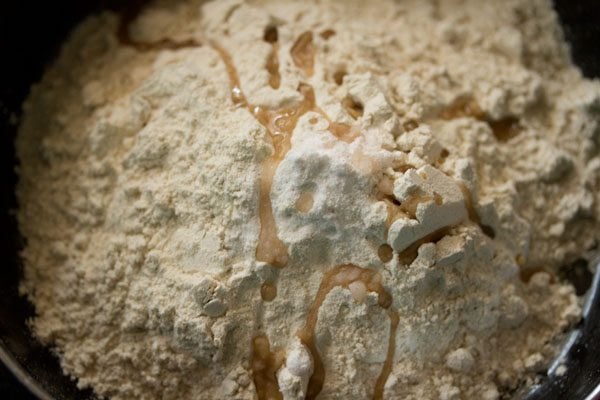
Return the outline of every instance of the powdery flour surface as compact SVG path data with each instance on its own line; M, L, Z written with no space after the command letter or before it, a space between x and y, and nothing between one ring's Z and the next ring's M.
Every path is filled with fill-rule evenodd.
M584 79L572 64L550 1L343 1L304 2L227 0L207 3L188 1L154 3L122 24L118 15L107 13L87 19L73 33L58 58L28 98L17 143L19 159L18 219L26 244L22 254L26 273L21 288L38 312L30 324L36 336L56 351L65 372L103 397L115 399L498 399L531 382L556 354L559 338L580 318L580 302L571 286L557 279L557 268L589 253L598 244L600 84Z

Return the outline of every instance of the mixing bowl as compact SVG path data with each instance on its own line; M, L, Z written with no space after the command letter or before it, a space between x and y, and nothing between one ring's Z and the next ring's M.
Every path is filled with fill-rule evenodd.
M0 6L0 48L3 54L0 64L0 121L1 159L0 172L2 188L0 200L0 259L4 260L0 273L0 359L24 386L40 399L94 399L92 390L78 390L74 381L62 374L58 359L32 337L26 321L35 313L33 307L18 294L18 284L21 274L18 254L24 240L19 236L13 211L16 207L14 189L17 179L13 169L16 164L13 142L17 127L20 107L28 92L30 85L39 79L45 66L54 58L60 45L74 25L86 15L108 8L115 9L133 3L114 0L56 0L43 2L20 0L3 2ZM600 292L600 273L593 278L585 261L581 260L565 267L561 276L572 281L580 294L587 292L583 319L575 329L567 335L562 352L546 373L540 375L538 384L531 388L524 388L511 395L515 398L540 399L600 399ZM566 37L571 45L574 59L587 77L600 77L600 3L596 0L556 0L555 5L564 27ZM566 373L558 376L557 367L561 364L568 367Z

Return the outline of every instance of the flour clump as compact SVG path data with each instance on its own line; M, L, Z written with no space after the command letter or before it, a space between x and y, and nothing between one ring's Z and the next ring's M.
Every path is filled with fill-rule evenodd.
M151 2L130 18L108 12L88 18L74 30L57 59L27 100L16 145L19 158L18 222L26 243L22 253L25 275L20 289L36 307L31 327L38 340L54 349L65 372L102 397L162 399L496 399L532 384L557 353L562 334L580 320L581 302L572 285L559 279L560 268L588 255L597 247L600 229L599 83L584 79L571 61L550 1L449 1L301 2L261 0Z

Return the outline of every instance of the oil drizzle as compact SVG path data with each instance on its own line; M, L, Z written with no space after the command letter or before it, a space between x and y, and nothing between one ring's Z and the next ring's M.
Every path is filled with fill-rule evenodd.
M288 261L287 247L278 237L270 197L271 184L277 167L291 147L291 136L300 117L309 111L317 112L328 121L330 132L340 140L351 142L359 135L346 124L334 122L316 104L314 92L311 86L301 83L298 88L304 99L295 106L276 109L270 109L250 104L242 90L238 73L228 52L214 41L208 43L218 53L225 66L229 80L231 99L234 105L245 108L266 128L274 148L274 154L263 162L260 179L259 216L261 224L258 244L256 250L256 259L280 268L284 267ZM381 278L377 272L352 265L341 265L326 273L308 315L306 325L297 335L309 349L315 363L315 370L309 381L306 399L314 399L322 389L325 377L325 370L314 340L314 335L319 309L327 294L336 286L349 287L360 287L379 294L378 305L387 310L390 321L390 333L386 359L375 385L373 399L382 400L384 386L391 371L395 349L395 334L399 321L397 312L391 309L392 298L381 285ZM261 333L252 339L252 355L251 366L258 400L282 400L276 374L286 360L283 350L272 351L267 337ZM198 47L203 44L193 39L181 41L164 39L154 42L138 42L131 38L129 26L139 13L144 2L136 2L122 17L116 35L122 45L133 47L141 51ZM293 61L308 77L314 73L314 50L312 32L304 32L297 40L291 50ZM274 89L280 86L277 38L276 34L265 32L265 40L273 45L267 64L267 69L270 75L269 83ZM268 282L261 286L261 297L266 301L271 301L276 297L277 288Z
M276 89L280 88L281 78L279 71L278 50L278 43L273 43L271 51L267 59L266 68L269 74L269 84L272 88Z
M281 80L281 76L279 70L278 49L279 51L278 38L278 32L276 27L271 26L266 29L263 37L264 41L271 44L271 50L268 56L266 64L266 68L269 75L269 84L272 88L277 89L280 87Z
M378 255L380 259L383 263L387 263L393 259L393 250L391 246L387 244L383 244L379 246L378 251Z
M338 70L334 72L332 77L333 77L334 82L339 86L343 84L344 77L348 74L347 73L345 70Z
M293 45L290 51L294 64L304 72L306 76L312 76L314 72L314 59L315 51L313 43L313 34L310 30L301 34Z
M517 136L521 128L520 128L518 119L513 117L508 117L498 120L487 120L497 140L502 142L507 141L512 138Z
M305 105L310 99L303 101L300 106L278 110L270 110L257 106L253 106L249 104L241 88L239 77L230 55L225 49L215 43L210 44L217 51L226 67L229 79L232 103L244 107L266 128L274 148L274 153L264 161L261 167L259 197L259 207L260 233L255 255L257 260L265 262L279 268L284 268L288 261L288 253L287 248L277 235L277 229L273 213L270 195L272 181L277 167L291 146L290 141L292 132L299 117L307 110Z
M304 99L297 104L277 109L270 109L249 104L242 90L239 77L231 57L225 49L213 42L211 46L217 51L225 65L229 78L232 103L246 108L267 131L275 152L264 161L261 168L259 202L260 233L255 256L258 261L263 261L277 268L282 268L286 266L288 261L288 253L287 248L277 235L277 229L273 213L270 193L273 179L276 169L291 147L291 137L300 117L310 111L316 112L328 120L330 132L340 140L351 142L358 136L346 125L333 122L317 105L313 88L305 83L300 83L298 90Z
M282 366L285 359L283 352L281 350L271 351L270 344L268 338L264 335L260 335L253 338L252 343L252 357L251 366L253 373L253 378L256 390L257 396L259 400L282 400L283 397L279 389L276 373L278 369Z
M498 141L503 142L508 140L518 135L521 129L518 119L510 116L500 119L493 119L483 111L472 96L461 96L456 99L448 106L440 112L439 116L443 119L448 120L465 117L471 117L487 123L490 127L494 135Z
M390 322L390 332L386 359L374 388L373 399L378 400L383 398L384 385L391 371L395 350L395 337L399 319L398 313L391 308L392 302L392 297L385 289L381 283L381 277L377 271L363 268L350 264L345 264L333 268L325 273L313 302L309 310L305 325L298 333L298 337L310 352L314 363L314 371L308 382L306 400L315 400L324 386L326 370L317 348L315 338L315 330L318 318L318 312L328 293L335 287L349 288L358 301L362 301L362 295L353 290L353 286L364 287L364 289L378 294L378 305L387 311Z

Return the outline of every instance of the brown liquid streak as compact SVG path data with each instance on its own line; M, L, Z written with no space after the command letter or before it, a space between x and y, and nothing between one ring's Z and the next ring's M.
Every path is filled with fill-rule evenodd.
M279 47L277 43L273 43L272 46L271 51L267 59L266 68L269 74L269 84L272 88L277 89L280 87L281 80L281 76L279 71L279 67L278 52Z
M275 150L273 155L263 162L260 177L259 209L260 229L259 239L256 250L256 259L270 264L279 268L284 268L288 261L288 254L286 245L278 238L276 225L273 213L270 195L272 181L277 167L291 146L291 134L300 116L308 111L308 107L302 105L306 103L306 98L299 107L277 110L268 110L258 106L253 106L249 104L241 88L239 77L229 54L219 45L212 43L212 47L218 52L226 67L230 83L231 97L234 104L244 106L267 130Z
M273 212L270 194L273 178L279 161L273 156L263 162L260 177L259 208L260 230L258 242L256 249L255 256L258 261L262 261L272 265L278 268L282 268L286 266L288 261L288 253L287 248L283 242L278 237L276 224Z
M301 34L293 45L290 51L294 63L298 68L302 69L307 76L311 76L314 72L314 54L315 52L313 44L313 35L311 31L308 31Z
M373 399L376 400L382 400L386 382L392 370L396 346L396 334L399 323L399 315L397 311L389 309L388 314L390 321L390 330L388 342L388 347L385 361L379 376L375 384Z
M378 280L379 276L376 271L362 268L351 264L344 264L336 267L325 273L312 305L309 310L305 326L298 332L298 336L311 353L314 364L314 369L309 381L305 399L312 400L316 398L322 390L325 380L325 367L316 346L314 334L318 318L318 312L328 293L336 286L347 288L352 282L362 281L370 292L375 292L379 295L378 302L379 306L387 310L390 321L390 335L386 357L382 370L375 384L373 399L382 399L384 386L392 367L395 350L395 336L399 319L397 312L391 309L392 299Z
M314 111L321 115L328 123L328 130L338 139L347 143L351 143L359 136L358 132L352 130L352 128L349 124L335 122L331 120L324 110L318 107L315 107Z
M276 373L283 363L284 357L282 352L271 352L268 338L262 334L253 338L252 345L253 351L251 365L253 372L253 378L259 400L281 400L282 396L279 390ZM270 183L278 162L277 158L272 157L263 164L263 171L260 184L260 200L261 240L268 236L265 242L274 246L274 254L263 255L276 266L284 266L287 262L287 248L277 237L270 199ZM121 44L134 47L138 50L145 51L164 49L177 49L189 47L197 47L201 44L193 40L178 42L165 39L152 43L137 42L131 39L129 28L129 24L139 13L142 7L135 7L122 17L118 28L117 37ZM271 135L273 131L270 126L271 118L269 112L256 107L251 107L242 91L239 78L230 56L226 51L215 43L211 43L212 47L218 52L225 65L230 83L231 96L233 103L247 108L267 129ZM276 295L276 288L266 283L261 289L261 296L267 301L274 299ZM289 138L273 139L276 153L289 150ZM259 245L257 251L257 259L262 251ZM264 229L265 225L272 228Z
M518 135L520 128L518 119L514 117L507 117L497 120L493 119L483 112L473 97L469 96L462 96L457 99L440 113L440 117L447 120L465 117L471 117L484 122L488 123L494 135L498 141L506 141Z
M259 400L282 400L283 397L279 389L276 373L283 364L285 358L282 351L271 351L270 344L266 335L259 335L252 339L252 359L251 366L253 373L253 380L255 385L257 396Z
M217 52L225 65L229 79L232 102L247 109L267 130L276 152L263 163L260 182L260 213L261 229L256 254L257 260L264 261L278 267L285 267L288 259L287 247L278 239L270 198L271 183L277 166L290 148L291 135L300 117L308 111L314 111L325 117L329 122L329 128L334 135L342 140L350 142L357 136L349 136L350 129L349 125L332 122L324 112L316 106L314 92L309 85L302 85L298 88L305 98L298 106L279 110L268 110L249 104L241 88L239 77L230 56L225 49L215 43L211 43L212 48ZM276 373L283 363L284 358L281 352L271 352L267 336L260 335L253 338L253 352L252 361L253 377L259 400L275 399L280 400L282 396L279 390ZM336 285L322 284L319 290L320 295L312 306L305 329L298 334L311 352L315 361L315 371L309 383L307 399L316 397L321 390L324 380L324 367L314 343L314 330L317 320L317 313L327 293ZM136 8L123 17L118 29L117 36L122 44L134 47L141 51L165 49L177 49L202 46L199 42L192 40L177 42L167 39L151 43L132 41L129 30L129 24L138 14L141 8ZM389 310L391 325L387 357L375 387L374 399L382 398L383 386L391 370L395 348L395 333L399 319L395 311ZM308 32L300 36L293 59L309 76L313 74L314 50L312 43L312 33ZM270 83L272 87L276 88L281 84L276 55L278 45L274 44L267 67L271 76ZM391 298L378 282L374 288L371 284L368 289L379 293L379 305L387 310L391 304ZM270 299L273 294L270 287L262 286L263 298ZM331 271L329 276L334 276L343 268L360 268L352 266L341 266ZM375 272L364 270L371 279ZM344 286L348 286L353 281L347 281ZM321 375L320 381L314 377Z
M242 91L239 78L230 55L220 46L213 42L211 46L218 52L226 67L230 83L231 96L233 103L247 108L268 131L275 149L275 154L272 158L281 161L290 147L291 134L298 120L305 112L312 111L316 112L328 120L330 132L340 140L350 143L358 137L358 133L352 131L350 125L342 123L333 122L323 110L317 107L312 89L308 85L304 85L305 100L297 107L278 110L267 110L249 105L245 96ZM266 161L262 169L260 185L261 189L260 200L261 239L265 239L266 244L257 250L257 260L268 262L278 267L286 266L288 256L286 247L276 236L275 223L270 202L270 184L278 163ZM198 47L203 44L193 39L178 42L167 39L163 39L156 42L136 42L130 37L129 24L137 17L144 2L140 2L126 12L121 19L117 32L117 36L121 44L133 47L140 51L148 51L164 49L178 49L194 47ZM311 76L314 62L314 48L312 44L312 32L305 32L300 36L292 49L293 57L297 65L305 70L306 74ZM280 86L281 77L279 71L279 64L277 55L278 45L274 38L271 52L267 61L267 69L270 75L269 84L276 89ZM263 234L263 225L268 225ZM272 251L266 248L272 246Z
M320 33L320 35L323 39L327 40L336 34L336 33L334 30L330 29L326 29Z
M285 157L291 146L291 137L300 117L310 111L316 112L325 117L329 122L329 129L338 139L349 142L355 139L357 135L352 135L350 127L345 125L332 122L328 117L316 104L314 90L308 84L300 84L298 89L305 99L295 106L272 110L257 106L250 105L242 91L239 78L230 55L221 46L211 42L212 47L218 52L226 66L229 77L233 102L248 109L252 114L267 130L275 150L273 155L263 163L260 181L260 195L259 216L261 223L261 228L256 253L257 260L266 262L276 267L282 268L287 264L288 254L286 246L277 236L276 226L270 196L271 185L278 164Z
M520 128L518 119L513 117L509 117L497 120L486 119L491 128L494 134L498 141L507 141L512 138L518 135Z

